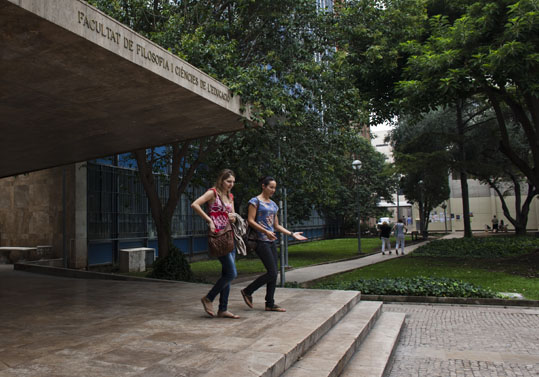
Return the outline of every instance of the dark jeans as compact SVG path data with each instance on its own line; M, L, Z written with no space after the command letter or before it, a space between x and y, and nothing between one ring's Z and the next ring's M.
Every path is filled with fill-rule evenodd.
M278 256L275 242L267 242L257 241L256 252L266 268L266 274L260 276L245 288L244 292L248 295L252 295L256 290L265 284L267 284L266 296L265 298L267 307L272 307L274 304L274 295L276 287L276 283L278 274Z
M212 302L218 294L220 294L219 303L219 311L226 311L227 307L231 281L237 277L237 272L235 262L236 250L234 249L233 251L226 255L218 258L222 265L222 272L221 276L209 292L206 297Z

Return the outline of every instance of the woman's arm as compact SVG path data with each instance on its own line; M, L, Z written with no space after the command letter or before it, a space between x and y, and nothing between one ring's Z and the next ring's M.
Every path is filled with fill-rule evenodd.
M191 204L191 208L201 217L206 221L211 231L215 232L215 226L212 220L208 214L203 210L201 206L210 201L212 201L215 199L213 191L209 190L202 195L198 198Z
M292 237L297 240L306 240L307 238L301 234L304 232L292 232L288 230L279 224L278 217L276 213L275 217L275 221L274 226L275 230Z

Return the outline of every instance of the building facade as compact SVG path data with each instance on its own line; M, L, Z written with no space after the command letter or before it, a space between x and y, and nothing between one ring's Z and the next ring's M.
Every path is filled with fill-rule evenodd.
M493 189L477 180L468 178L470 214L471 226L473 231L479 231L488 230L492 225L493 215L499 220L502 220L510 232L515 229L504 215L501 200ZM448 175L450 191L450 197L430 212L428 231L441 232L464 231L462 196L460 180ZM419 212L417 207L407 202L405 196L394 194L392 202L381 202L379 206L384 206L393 213L393 218L397 219L397 207L401 218L405 218L408 224L408 228L412 230L420 230ZM378 151L386 156L388 162L393 162L392 149L386 138L392 130L390 126L381 125L371 128L372 138L372 144ZM534 198L530 206L527 227L529 231L539 230L539 206L538 199ZM506 195L505 200L512 216L516 213L515 206L516 199L514 195ZM521 201L524 202L526 193L525 189Z

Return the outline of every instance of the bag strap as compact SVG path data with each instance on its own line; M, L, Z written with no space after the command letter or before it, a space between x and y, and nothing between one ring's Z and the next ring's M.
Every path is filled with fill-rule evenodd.
M218 191L214 188L210 189L213 190L217 197L218 197L221 204L222 209L227 212L228 212L228 211L225 204L220 195Z

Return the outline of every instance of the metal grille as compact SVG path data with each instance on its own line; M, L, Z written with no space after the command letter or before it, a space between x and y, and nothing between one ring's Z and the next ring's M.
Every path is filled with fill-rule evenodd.
M137 171L130 169L92 163L88 163L88 240L105 240L147 238L156 238L155 226L150 211L149 204ZM205 189L189 187L181 197L172 219L172 227L173 237L179 237L205 234L207 227L204 221L192 211L190 204L192 200L203 193ZM166 178L160 175L155 175L159 195L163 204L168 198L168 182Z

